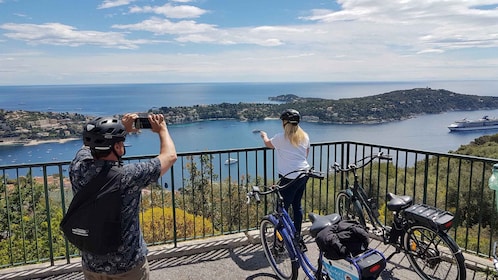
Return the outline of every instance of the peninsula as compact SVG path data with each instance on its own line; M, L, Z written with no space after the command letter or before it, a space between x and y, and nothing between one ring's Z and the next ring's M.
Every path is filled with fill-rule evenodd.
M436 114L451 111L468 111L492 109L498 109L498 97L460 94L442 89L420 88L394 91L382 94L357 98L346 98L337 100L317 98L302 98L296 95L283 95L268 98L274 103L244 103L232 104L226 103L211 105L200 105L184 107L162 107L150 111L164 114L168 122L173 124L209 120L237 119L241 121L256 121L271 118L278 118L283 109L294 108L301 113L303 121L340 124L358 124L381 123L401 120L424 114Z
M451 111L466 111L498 109L498 97L461 94L442 89L419 88L404 90L399 90L377 95L357 98L345 98L336 100L319 98L304 98L291 94L278 96L269 98L270 103L239 103L235 104L227 103L216 104L172 107L160 107L149 110L149 112L162 113L169 124L178 124L212 120L222 120L233 119L243 121L256 121L277 118L284 109L291 108L297 109L301 113L303 121L340 124L360 124L381 123L402 120L424 114L435 114ZM8 111L0 109L0 145L18 145L35 144L41 141L56 141L80 138L83 124L92 117L74 113Z

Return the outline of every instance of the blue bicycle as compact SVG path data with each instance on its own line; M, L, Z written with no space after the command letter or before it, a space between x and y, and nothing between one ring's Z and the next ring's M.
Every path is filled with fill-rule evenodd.
M306 251L296 236L296 229L288 213L285 209L280 191L290 185L296 180L304 177L320 179L324 178L324 173L312 170L296 170L286 175L293 173L300 173L295 179L284 185L279 186L278 182L274 185L262 187L263 191L259 186L253 186L252 191L247 194L247 204L253 196L256 202L260 202L260 196L273 194L275 206L273 213L263 217L260 223L260 240L266 256L272 268L280 280L295 280L298 276L298 269L302 268L308 279L313 280L348 279L354 280L363 279L374 279L378 277L385 267L386 261L383 255L376 250L365 248L364 252L355 256L351 256L341 259L330 260L324 256L324 251L320 250L317 267L315 267L307 256ZM322 216L310 212L308 216L312 222L310 233L312 237L316 237L319 232L329 226L339 223L342 218L337 214Z

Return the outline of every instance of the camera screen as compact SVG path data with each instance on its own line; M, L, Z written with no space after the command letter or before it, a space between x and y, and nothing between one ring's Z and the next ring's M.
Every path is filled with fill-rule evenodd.
M147 116L141 116L135 120L135 128L140 129L150 129L151 127L151 125Z

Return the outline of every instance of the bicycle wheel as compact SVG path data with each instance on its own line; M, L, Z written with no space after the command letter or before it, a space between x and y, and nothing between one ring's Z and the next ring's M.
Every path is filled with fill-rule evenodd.
M457 244L445 232L439 232L427 227L419 225L413 225L405 232L403 244L407 258L416 273L423 279L466 279L466 271L464 262L464 258Z
M336 212L344 219L351 220L355 220L359 222L362 226L366 227L366 223L360 203L356 200L353 201L351 195L345 191L340 191L337 195L335 204L336 208Z
M263 249L271 267L277 275L280 280L293 280L297 279L299 265L296 261L292 261L285 243L281 235L277 232L275 224L267 218L263 218L260 223L260 236Z

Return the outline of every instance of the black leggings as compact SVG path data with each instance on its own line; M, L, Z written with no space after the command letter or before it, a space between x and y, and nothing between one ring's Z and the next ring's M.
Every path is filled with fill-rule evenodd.
M307 184L308 177L302 177L291 184L284 189L280 191L283 198L284 208L288 211L290 206L292 205L293 213L293 217L294 225L296 229L296 233L300 236L301 232L303 216L303 210L301 204L302 197ZM281 175L280 185L284 185L293 180L292 179L284 178L283 179Z

